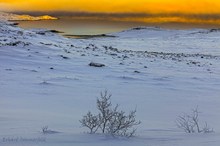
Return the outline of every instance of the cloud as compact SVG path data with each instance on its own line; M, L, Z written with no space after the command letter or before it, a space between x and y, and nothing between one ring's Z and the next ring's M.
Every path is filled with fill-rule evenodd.
M182 13L102 13L82 12L77 12L59 11L39 12L35 12L25 12L27 13L31 15L42 15L47 14L58 17L66 16L70 17L79 18L83 18L100 19L104 19L123 20L129 20L148 21L146 20L153 21L165 21L163 22L176 21L187 21L192 22L196 21L201 22L220 22L220 13L213 13L215 14L209 13L200 14ZM15 12L19 14L23 14L24 12Z
M5 0L0 0L0 10L15 11L20 14L41 15L48 14L54 16L69 16L77 18L100 19L108 19L120 21L131 21L154 22L178 22L201 23L220 23L220 4L219 0L179 0L177 1L171 0L109 0L52 0Z
M175 0L120 0L0 0L0 3L4 3L8 5L11 9L15 10L26 11L76 11L97 12L101 13L106 12L125 13L123 12L140 13L163 13L167 12L196 13L220 13L220 4L219 0Z

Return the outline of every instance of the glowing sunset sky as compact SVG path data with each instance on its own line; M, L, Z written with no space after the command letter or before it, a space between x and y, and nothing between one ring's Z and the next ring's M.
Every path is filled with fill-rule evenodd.
M47 11L78 11L99 12L144 12L148 13L149 12L153 13L170 12L194 13L220 13L220 0L0 0L0 5L2 10L6 10L13 11L17 10L22 11L40 11L38 10Z
M127 14L125 13L132 14L142 14L141 18L134 18L137 19L145 19L146 21L150 21L155 18L159 21L164 21L164 16L167 21L167 19L177 21L188 21L185 19L192 19L189 21L202 21L200 22L207 21L220 21L220 0L0 0L0 11L62 11L75 12L98 13L114 13ZM143 14L148 14L146 18ZM151 17L148 16L150 13Z

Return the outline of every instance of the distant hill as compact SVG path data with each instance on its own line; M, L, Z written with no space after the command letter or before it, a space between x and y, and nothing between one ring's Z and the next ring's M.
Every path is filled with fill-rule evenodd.
M26 20L31 21L46 20L54 20L58 19L58 18L46 15L42 16L34 17L35 16L25 15L19 15L11 13L0 12L0 21L11 21L9 20L13 21L12 20L16 21L14 20L22 21Z

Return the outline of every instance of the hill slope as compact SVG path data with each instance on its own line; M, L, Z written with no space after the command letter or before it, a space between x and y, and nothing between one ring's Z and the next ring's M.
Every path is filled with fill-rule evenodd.
M208 34L200 34L193 31L173 31L155 30L147 29L126 31L114 34L116 38L69 39L68 39L45 30L24 30L15 26L11 25L6 22L0 22L0 143L1 146L12 146L10 145L22 146L26 145L31 146L75 146L73 145L94 146L112 145L119 146L178 146L220 146L220 117L219 113L220 109L220 57L217 55L203 54L203 44L202 39L206 44L207 49L212 50L220 41L219 32ZM143 121L137 130L137 136L131 139L113 138L107 135L90 135L83 132L87 130L81 127L79 121L88 110L95 112L95 104L100 92L107 89L112 93L112 102L120 104L120 109L127 111L136 107L137 109L137 119ZM176 118L183 113L188 112L197 105L200 110L202 126L206 120L215 133L205 134L187 134L176 127L175 122ZM51 130L57 131L59 133L45 135L40 132L42 127L48 125ZM143 51L134 51L136 47L144 46L146 42L151 46L155 46L154 51L150 51L148 47ZM91 61L105 64L107 67L99 68L95 68L88 65ZM187 53L189 50L186 45L201 53ZM130 47L134 50L122 50ZM172 51L177 48L180 53ZM166 47L166 51L161 50ZM128 41L132 39L132 43Z
M57 18L49 16L48 15L36 17L28 15L19 15L10 13L0 12L0 21L8 21L6 20L14 21L12 20L17 21L15 20L19 21L26 20L31 21L46 20L56 20Z

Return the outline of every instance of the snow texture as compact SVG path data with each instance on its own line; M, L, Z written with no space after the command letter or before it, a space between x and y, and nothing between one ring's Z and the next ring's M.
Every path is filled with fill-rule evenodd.
M0 22L0 146L61 146L88 146L101 146L106 145L135 146L216 146L220 146L220 39L220 31L216 29L210 30L166 30L158 28L150 28L142 27L112 34L116 38L68 39L46 30L38 29L26 30L19 28L8 22ZM142 121L137 130L136 137L130 139L122 138L116 138L106 135L91 135L84 133L87 129L80 127L79 119L89 110L96 112L95 105L99 92L106 89L112 93L113 104L118 103L121 109L126 111L137 108L137 119ZM197 106L199 107L201 121L206 121L216 132L208 134L187 134L176 127L175 121L178 116L189 111ZM52 131L57 131L53 134L42 134L41 130L42 126L49 126ZM101 68L89 67L89 62L97 62L106 65Z

